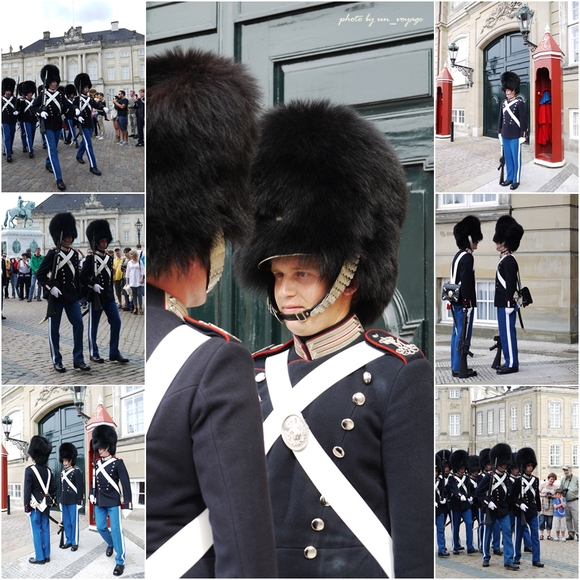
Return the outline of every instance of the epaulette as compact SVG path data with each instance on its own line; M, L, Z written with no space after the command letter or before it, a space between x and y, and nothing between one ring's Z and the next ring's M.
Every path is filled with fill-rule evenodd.
M252 356L254 360L265 356L269 356L281 352L287 348L294 342L292 338L285 343L278 345L271 345L255 352Z
M398 357L406 364L412 360L424 358L424 354L417 346L402 339L382 329L372 329L365 332L365 339L367 343L376 348Z
M205 334L209 334L211 336L220 337L224 339L228 342L232 341L241 343L240 339L213 324L204 322L185 316L184 321L191 326Z

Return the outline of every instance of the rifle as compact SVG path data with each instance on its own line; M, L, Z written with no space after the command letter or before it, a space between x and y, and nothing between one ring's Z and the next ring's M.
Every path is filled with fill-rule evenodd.
M496 457L492 471L490 474L490 478L488 490L488 497L492 498L491 497L493 490L493 481L497 466L497 457ZM486 506L486 512L485 516L484 525L488 526L492 525L491 511L489 507L490 506Z
M497 350L494 360L491 366L492 369L499 369L501 366L502 347L500 335L496 335L493 339L495 343L491 348L490 346L490 351Z
M468 308L465 302L464 304L463 309L463 319L462 334L458 344L458 348L460 355L460 365L458 377L461 378L468 378L469 376L467 362L467 355L473 357L473 353L470 350L470 343L467 338L468 314Z
M503 150L503 143L501 146L501 157L500 155L498 170L500 170L500 176L499 180L500 186L504 181L504 176L505 158Z
M57 268L59 260L60 253L63 236L63 231L61 231L59 241L57 245L51 273L51 279L54 283L56 276ZM54 300L54 296L49 290L48 295L48 300L46 316L39 324L43 323L47 320L55 315Z
M93 248L93 286L94 286L97 275L96 256L97 248L94 235L93 236L92 244ZM102 306L99 294L93 290L92 293L92 300L93 308L97 311L102 311ZM109 259L105 255L105 259Z

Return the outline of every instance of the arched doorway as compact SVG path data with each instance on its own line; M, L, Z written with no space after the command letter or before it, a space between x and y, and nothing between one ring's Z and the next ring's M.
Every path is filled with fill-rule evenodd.
M497 126L498 122L500 105L505 96L501 88L501 83L500 79L503 72L512 71L519 75L521 82L520 93L527 105L530 94L530 59L529 48L524 45L522 35L518 32L513 32L500 37L492 41L484 50L484 77L483 81L484 89L484 119L483 132L484 136L498 138Z
M78 451L78 455L76 465L79 467L83 474L85 486L85 494L87 485L85 473L85 432L83 419L79 417L76 409L74 405L68 405L57 408L44 417L39 423L39 435L46 437L52 443L53 447L48 463L48 467L52 470L57 482L57 502L60 497L60 473L61 465L59 461L59 448L62 442L69 442L74 444Z

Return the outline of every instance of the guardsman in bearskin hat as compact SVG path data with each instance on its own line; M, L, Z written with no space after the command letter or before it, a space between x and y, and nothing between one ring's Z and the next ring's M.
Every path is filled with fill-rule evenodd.
M506 168L506 178L500 185L505 186L510 186L511 191L517 189L521 180L522 158L522 145L525 141L528 128L528 115L525 104L522 99L517 97L520 90L520 78L516 73L508 71L501 75L502 90L506 93L506 99L501 102L498 125L499 138L502 145Z
M532 474L537 465L536 455L533 449L525 446L516 452L515 461L519 468L521 475L514 482L511 493L512 502L515 506L515 528L516 530L514 563L520 564L522 541L525 537L525 531L529 526L532 552L532 565L536 567L545 567L540 558L539 523L538 515L541 510L541 502L539 490L539 479Z
M80 130L82 132L83 140L76 155L76 159L81 165L85 163L83 156L86 151L90 166L90 172L96 175L102 175L97 166L91 137L94 127L92 113L92 109L103 110L106 114L109 109L102 103L97 103L89 93L92 85L89 75L85 73L81 73L75 77L75 86L78 91L78 95L74 100L75 110L80 110L80 115L77 116Z
M451 452L452 451L445 449L437 451L436 456L440 458L441 464L442 474L445 480L445 485L447 482L447 480L451 472L451 468L449 460L450 460Z
M66 128L64 138L64 143L71 146L74 140L74 142L77 149L79 148L75 123L75 118L76 120L74 102L77 95L77 91L74 84L68 84L65 88L65 97L70 105L70 107L65 117L65 124Z
M513 509L510 498L511 486L507 469L511 459L511 447L504 443L498 443L490 451L490 461L494 470L484 476L477 487L476 496L482 505L485 515L484 522L483 567L489 567L490 557L490 546L492 533L495 522L499 520L503 541L504 551L503 549L504 567L510 570L518 570L519 566L514 563L514 551L511 530L510 513Z
M512 458L508 468L511 488L521 475L520 468L516 459L516 453L512 453ZM524 551L528 552L532 552L529 527L525 524L523 531L523 539L525 548ZM516 528L515 520L516 516L515 510L510 513L512 536L515 532Z
M447 489L450 500L449 505L451 512L451 518L453 538L453 553L456 555L460 553L461 545L459 537L459 530L462 520L465 524L466 542L468 555L477 552L473 545L473 525L472 510L474 490L468 470L468 453L464 450L457 450L452 453L450 460L453 471L447 482Z
M19 118L22 123L21 129L28 153L30 158L34 158L34 141L36 129L37 118L32 109L33 104L36 93L36 84L32 81L24 81L21 86L22 97L19 102L20 112Z
M66 369L62 362L62 356L60 350L60 325L63 309L73 327L73 360L74 368L83 371L89 371L91 367L84 362L83 349L83 324L80 303L79 257L77 251L72 248L73 241L78 237L75 218L69 211L54 215L49 225L49 232L57 248L49 250L37 272L37 282L45 288L45 296L48 300L51 294L54 305L54 315L49 317L49 342L52 361L55 370L60 373L65 373Z
M66 115L71 106L62 92L58 90L60 82L60 73L58 67L48 64L41 69L40 77L44 84L44 89L36 98L32 106L32 110L39 118L41 131L46 138L48 155L45 164L48 171L54 174L57 186L60 191L66 190L66 186L63 180L57 149L62 129L62 115Z
M467 470L469 475L473 492L473 502L471 506L472 517L473 523L477 522L477 536L478 550L482 552L482 544L480 536L478 532L480 527L483 527L483 523L479 516L480 510L479 502L475 495L475 491L479 482L483 476L480 469L480 461L478 455L468 455Z
M90 500L94 505L95 522L99 533L107 545L106 552L107 557L112 556L114 550L116 554L115 560L116 565L112 573L116 576L123 575L126 557L125 542L122 526L122 515L127 516L133 508L130 479L124 461L116 457L117 433L111 425L97 425L92 432L92 448L98 455L94 465L92 486L90 492ZM107 517L110 523L110 530L107 524Z
M471 340L476 299L475 271L473 253L477 248L479 243L483 238L480 221L476 216L470 215L454 226L453 233L459 250L454 257L451 264L450 282L460 285L458 302L450 304L452 311L454 324L451 341L451 365L453 377L466 378L476 376L478 372L467 368L467 362L463 360L463 377L460 371L462 356L466 359L469 353L469 347ZM464 324L466 326L466 332L465 341L463 341Z
M13 146L16 130L16 124L19 113L19 109L17 96L15 95L16 81L11 78L2 78L2 133L3 147L7 162L12 162Z
M485 448L480 451L479 456L480 467L482 472L478 480L478 485L486 474L489 474L493 472L493 468L490 457L491 448ZM499 523L496 519L492 533L492 547L494 555L502 555L501 546L501 532ZM479 507L479 520L481 524L478 529L478 543L481 550L483 545L484 529L483 522L485 521L486 509L476 496L476 501Z
M395 291L398 269L397 253L408 202L407 180L398 158L381 133L351 108L324 101L294 102L272 109L263 119L261 140L252 169L251 193L257 225L250 240L236 255L236 268L242 285L267 297L271 313L295 335L289 343L254 354L256 374L262 405L269 476L277 538L278 568L290 577L312 577L322 575L428 577L433 574L431 493L424 478L414 480L412 519L401 501L406 485L395 465L407 464L409 448L418 466L430 462L433 424L433 379L430 365L416 346L384 331L363 328L381 316ZM303 527L305 516L312 524Z
M97 341L98 328L102 312L106 314L110 327L109 360L124 364L129 362L127 358L123 357L119 349L119 339L121 327L121 320L114 294L112 270L113 261L106 251L112 239L112 234L107 220L101 219L92 221L87 227L86 236L93 253L87 256L83 264L81 272L81 283L84 289L88 291L89 310L88 337L90 360L96 363L104 363L104 359L100 356Z
M525 229L510 216L506 215L499 218L496 224L493 240L500 255L495 278L495 293L494 304L497 309L497 315L500 338L505 362L496 372L500 374L518 373L519 365L516 326L516 314L519 308L517 300L517 294L519 283L519 273L518 264L513 254L519 247Z
M147 378L156 385L156 397L148 399L147 466L148 493L157 499L147 507L147 577L163 577L169 569L178 576L277 577L275 547L260 412L251 356L239 341L219 328L188 318L187 308L203 304L210 289L218 281L225 259L224 239L236 243L244 239L251 223L248 178L258 133L257 118L259 93L256 82L242 65L212 53L178 48L148 59L148 136L151 154L148 159L147 220L149 243L147 282ZM179 537L187 538L187 549L182 549Z
M448 500L448 496L446 488L446 481L443 474L442 461L441 457L436 454L435 457L435 495L436 517L437 545L437 553L438 557L449 557L449 553L446 548L445 533L445 524L447 516L449 512Z
M63 466L60 476L60 495L59 499L66 542L61 548L66 549L71 548L71 552L78 549L80 533L79 518L79 514L82 507L84 495L84 488L83 475L80 469L76 465L76 460L78 456L78 452L76 446L69 442L63 442L59 448L59 460Z
M35 557L28 560L30 564L44 564L50 560L50 525L49 514L57 484L51 470L46 466L53 446L44 436L32 436L28 450L28 454L35 463L25 468L24 479L24 509L30 518L30 522L35 553Z

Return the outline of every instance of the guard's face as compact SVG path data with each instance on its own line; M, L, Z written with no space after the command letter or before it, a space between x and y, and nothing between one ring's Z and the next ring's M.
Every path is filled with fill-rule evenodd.
M498 252L502 252L506 250L507 249L504 245L503 243L494 242L496 243L496 249Z
M66 458L63 458L63 462L62 460L63 465L65 468L69 466L70 464L70 460Z
M72 245L73 241L73 237L71 236L64 236L62 240L62 246L64 246L66 248L70 247Z
M534 468L533 464L531 463L530 463L525 466L524 470L527 475L529 475L533 472Z
M506 89L505 92L507 98L509 99L513 97L515 93L514 91L510 89Z
M56 90L56 89L58 85L57 81L53 81L49 83L49 89L53 91Z
M99 240L97 244L98 248L101 250L106 250L108 246L108 239L106 238L102 238L104 239Z

